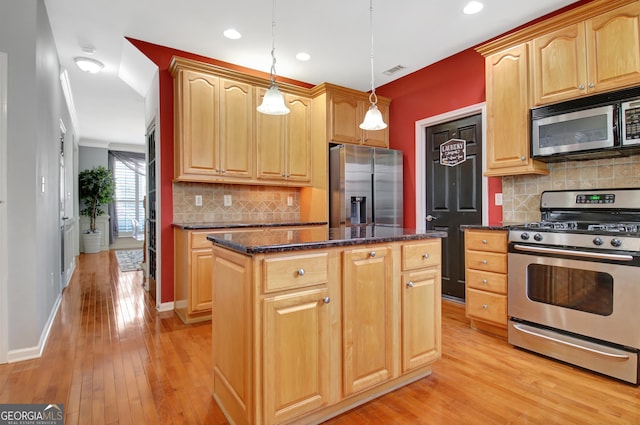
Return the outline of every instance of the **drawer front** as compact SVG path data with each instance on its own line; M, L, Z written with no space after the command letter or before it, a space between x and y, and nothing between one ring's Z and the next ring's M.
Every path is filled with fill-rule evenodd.
M466 251L466 264L467 268L488 271L498 273L507 273L507 254L494 253L490 252Z
M465 230L465 248L473 250L506 253L507 251L507 232L505 231L494 230L490 231L480 230Z
M191 231L191 249L206 248L213 248L212 242L207 240L206 236L212 232L208 231Z
M473 289L467 287L466 298L466 313L468 317L484 321L506 326L507 322L507 296Z
M264 281L264 292L271 292L298 287L307 286L325 283L328 281L328 253L316 253L318 254L299 255L275 257L269 257L265 259L263 263Z
M470 269L468 269L466 273L466 283L467 287L502 294L507 294L507 275L505 274L495 273Z
M440 239L435 239L430 241L410 244L406 244L402 246L402 271L441 265L441 243Z

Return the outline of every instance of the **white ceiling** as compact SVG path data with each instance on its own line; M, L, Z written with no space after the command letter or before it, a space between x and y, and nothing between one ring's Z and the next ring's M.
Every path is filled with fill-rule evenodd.
M155 67L123 38L129 37L268 72L271 64L272 2L267 0L45 0L47 10L62 66L67 69L78 119L79 144L144 144L145 125L143 93L147 90ZM462 15L461 10L468 0L375 0L374 6L375 86L380 86L576 1L570 0L484 0L485 8L477 15ZM370 87L369 0L278 0L276 6L276 68L279 75L314 84L325 81L365 91ZM86 46L95 48L94 58L106 64L104 71L98 74L88 74L78 70L72 59L77 56L87 56L81 49ZM232 26L244 35L240 40L227 40L221 33ZM381 72L401 64L406 69L389 77ZM311 54L311 60L302 63L294 57L300 50ZM119 74L125 77L136 89L123 81ZM137 83L131 83L133 77L138 77Z

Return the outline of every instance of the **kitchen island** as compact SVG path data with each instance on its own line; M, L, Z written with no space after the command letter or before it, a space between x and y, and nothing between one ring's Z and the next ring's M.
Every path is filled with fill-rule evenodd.
M432 363L441 356L440 296L441 272L441 240L447 233L439 231L422 231L370 225L341 228L272 229L268 231L206 236L213 244L213 291L212 322L214 398L232 424L303 424L318 423L365 402L430 374Z

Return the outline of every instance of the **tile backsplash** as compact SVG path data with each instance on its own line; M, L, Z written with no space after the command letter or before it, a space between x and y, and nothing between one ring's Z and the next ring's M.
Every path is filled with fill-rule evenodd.
M626 157L586 161L573 161L553 163L548 163L549 174L545 176L527 175L502 177L503 205L503 223L522 223L540 220L539 204L541 191L548 190L618 188L635 187L640 187L640 155Z
M292 188L269 186L254 186L219 184L195 183L173 182L173 222L185 224L199 223L240 222L259 222L300 221L300 197L298 188ZM231 206L224 206L224 195L230 195ZM195 200L197 195L202 196L202 206L196 206ZM288 197L291 197L292 205L288 205Z

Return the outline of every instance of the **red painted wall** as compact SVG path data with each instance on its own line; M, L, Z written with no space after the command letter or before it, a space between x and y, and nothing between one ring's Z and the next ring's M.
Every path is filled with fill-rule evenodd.
M268 79L270 75L262 72L182 51L138 40L127 38L130 42L159 67L159 108L160 138L158 142L160 147L160 164L161 220L160 225L161 241L161 257L158 262L161 272L162 279L161 286L161 303L174 301L174 246L172 222L173 218L172 182L174 173L174 159L173 148L174 144L173 93L173 80L168 70L171 59L174 55L207 63L238 71L243 73ZM278 77L277 80L308 88L312 88L309 84L290 79Z
M416 183L415 156L415 125L417 121L485 101L485 79L484 58L472 49L468 49L395 81L378 88L376 93L392 99L389 122L390 147L404 151L404 197L405 227L415 227L416 220L415 213L416 209L415 200ZM502 220L502 209L493 205L494 193L501 191L501 178L489 178L489 222L494 225Z

